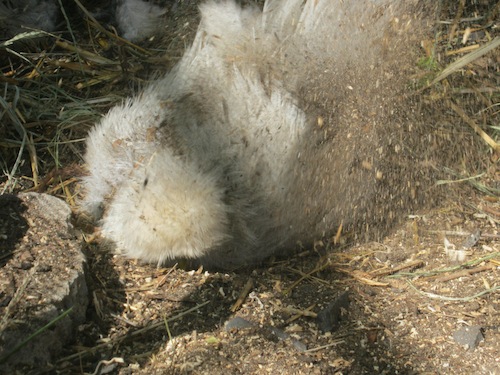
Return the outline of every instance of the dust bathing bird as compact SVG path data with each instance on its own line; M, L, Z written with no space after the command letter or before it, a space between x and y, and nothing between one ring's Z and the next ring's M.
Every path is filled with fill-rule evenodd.
M334 232L340 224L356 233L368 232L392 220L397 207L405 208L414 197L413 180L402 182L398 180L402 160L410 157L404 142L412 137L413 121L405 108L409 106L401 94L406 84L410 51L423 27L417 1L403 2L395 0L362 1L298 0L266 0L262 10L252 6L242 7L232 0L207 2L201 5L201 20L194 42L174 69L141 92L113 109L91 130L87 140L86 162L89 174L83 181L85 192L82 208L101 221L103 235L114 242L128 256L157 263L179 258L193 258L208 266L230 268L256 262L272 254L293 250L299 241L305 244Z

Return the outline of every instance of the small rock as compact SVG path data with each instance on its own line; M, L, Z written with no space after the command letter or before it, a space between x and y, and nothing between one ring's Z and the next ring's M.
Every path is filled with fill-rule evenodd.
M481 233L480 229L477 229L467 237L464 241L461 246L461 248L465 250L471 248L477 244L480 239L481 235Z
M468 327L466 326L454 332L453 335L454 340L459 344L465 346L470 350L476 348L479 343L484 339L481 326L472 326Z
M302 342L298 340L294 339L287 333L280 329L275 327L271 327L270 329L273 334L281 340L285 340L290 339L295 349L300 352L303 352L307 350L307 345Z
M15 373L11 370L19 365L28 367L35 366L39 369L53 362L67 343L72 339L76 327L84 321L88 302L87 286L85 280L85 258L81 251L81 244L70 221L71 210L65 202L48 194L27 193L16 196L0 195L0 235L3 228L7 236L0 241L0 252L3 256L0 271L0 314L3 318L0 327L0 373ZM33 335L49 323L51 326L38 335ZM28 342L22 342L28 337L33 336Z
M252 323L247 320L240 317L235 317L231 319L230 319L224 324L224 328L226 331L230 331L234 329L241 329L250 328L254 326L253 323Z
M326 332L332 331L338 328L339 325L342 318L342 309L347 309L349 306L349 301L348 294L349 293L345 292L332 302L324 309L318 313L317 318L317 323L321 331Z

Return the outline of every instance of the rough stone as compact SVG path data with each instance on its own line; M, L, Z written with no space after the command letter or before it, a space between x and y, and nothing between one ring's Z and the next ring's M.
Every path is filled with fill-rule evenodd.
M479 326L471 326L469 327L463 327L453 333L453 337L455 342L468 348L469 349L475 349L479 343L484 339L482 332L482 328Z
M70 221L72 211L64 201L46 194L27 193L17 195L0 195L0 372L11 370L15 366L42 366L53 361L62 348L71 340L76 326L84 321L88 298L87 287L85 281L85 258L81 251L81 244Z

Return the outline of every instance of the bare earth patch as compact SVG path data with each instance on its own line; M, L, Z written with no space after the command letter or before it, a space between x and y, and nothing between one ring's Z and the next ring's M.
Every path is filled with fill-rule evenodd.
M176 268L157 268L110 256L93 247L89 257L94 283L93 319L83 326L76 345L68 350L56 367L64 373L76 372L75 361L90 372L99 360L117 360L109 365L121 374L243 373L384 374L464 373L497 374L500 360L499 246L496 219L476 211L466 210L457 205L419 213L380 243L369 243L343 249L320 244L288 260L274 260L259 267L228 274L200 270L187 271ZM332 332L321 332L314 316L347 291L350 303L340 306L339 322ZM468 237L478 230L482 231L479 241L465 250L465 258L457 263L445 250L444 237L459 250ZM478 326L481 331L475 347L468 347L454 339L454 334L462 328ZM497 211L500 203L487 201L479 197L469 197L471 203ZM228 330L225 323L229 321L237 327ZM237 300L245 289L240 305ZM243 324L234 317L246 319Z

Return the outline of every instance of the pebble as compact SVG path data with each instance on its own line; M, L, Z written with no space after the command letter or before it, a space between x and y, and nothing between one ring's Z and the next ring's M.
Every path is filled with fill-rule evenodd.
M481 326L469 326L471 327L466 326L461 328L453 333L453 337L455 341L459 344L464 346L471 350L475 349L479 343L484 339Z

